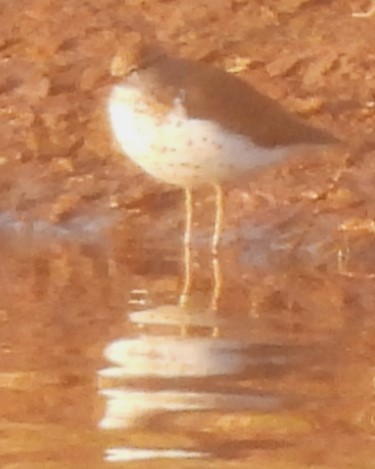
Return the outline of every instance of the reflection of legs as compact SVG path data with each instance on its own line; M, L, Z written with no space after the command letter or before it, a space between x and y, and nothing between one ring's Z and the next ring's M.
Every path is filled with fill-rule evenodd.
M222 230L223 222L223 191L221 185L215 185L215 206L216 206L214 231L212 243L212 264L213 284L212 295L210 305L211 311L217 312L218 308L218 302L220 297L222 285L222 277L221 273L220 262L217 256L218 254L218 247ZM219 332L218 328L216 326L213 331L213 336L217 336Z
M215 204L216 208L215 217L215 223L212 244L212 261L213 283L212 295L211 299L210 306L212 312L217 312L218 308L218 304L220 297L222 285L222 277L219 259L218 258L218 247L221 235L223 223L223 191L221 185L215 183L214 187L215 191ZM212 336L216 338L219 334L219 328L217 326L213 328Z
M185 187L185 204L186 220L184 236L184 278L182 291L181 291L179 303L181 307L185 307L187 303L190 294L191 286L191 246L192 224L192 216L193 212L192 195L191 189Z
M214 184L215 192L215 197L216 195L215 202L216 207L215 218L215 223L213 236L212 243L212 254L216 257L218 250L218 246L220 239L222 229L223 221L223 192L222 187L218 184Z

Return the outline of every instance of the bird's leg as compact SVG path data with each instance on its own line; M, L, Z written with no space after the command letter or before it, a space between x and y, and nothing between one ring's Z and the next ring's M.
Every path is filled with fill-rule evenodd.
M210 309L215 315L218 310L218 306L221 294L222 286L223 281L222 276L220 263L219 256L217 256L217 251L214 251L214 255L212 257L212 265L213 283L212 294L210 304ZM218 337L220 334L220 330L218 325L214 325L212 332L212 337Z
M185 224L184 241L185 246L187 246L191 247L192 224L193 207L192 198L192 192L190 188L186 187L185 190L185 204L186 220Z
M218 308L218 302L220 297L222 285L222 277L219 259L218 258L218 247L222 230L223 222L223 191L221 185L215 183L214 187L215 191L215 220L214 231L212 241L212 254L213 288L210 306L212 312L217 312ZM219 334L219 328L215 326L212 332L213 337L217 337Z
M223 282L219 258L215 255L212 259L213 284L212 294L210 304L210 310L215 314L218 310L218 305L221 293L222 285ZM213 336L218 336L218 327L214 327Z
M192 224L193 207L192 200L192 192L190 188L185 188L185 205L186 219L184 237L184 254L183 258L184 268L184 278L183 285L180 297L179 303L181 307L185 307L187 303L190 294L191 286L191 246Z
M214 231L212 241L212 254L217 257L218 250L218 246L220 239L222 229L223 221L223 191L221 185L215 183L214 187L215 191L215 207L216 205L215 220Z

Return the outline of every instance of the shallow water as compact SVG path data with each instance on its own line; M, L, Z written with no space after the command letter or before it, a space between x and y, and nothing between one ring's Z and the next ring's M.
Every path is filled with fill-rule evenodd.
M90 224L90 237L75 226L52 232L49 228L26 230L8 220L1 235L0 334L1 461L4 469L69 468L165 467L350 468L374 468L375 418L374 292L371 268L372 235L351 236L334 235L331 223L301 238L298 230L278 231L273 225L260 227L244 224L242 242L226 243L217 261L213 261L203 240L191 254L191 278L187 285L180 243L150 243Z

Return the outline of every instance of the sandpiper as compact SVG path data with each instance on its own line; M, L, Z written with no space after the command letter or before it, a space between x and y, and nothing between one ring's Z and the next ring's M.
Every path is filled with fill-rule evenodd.
M177 58L161 52L142 55L140 61L126 76L123 82L114 86L110 95L108 106L109 116L114 135L122 150L149 174L168 183L178 185L185 189L186 209L185 246L190 245L192 226L192 190L197 186L211 184L216 191L216 209L215 226L212 241L212 251L216 255L223 221L223 202L222 183L257 168L281 161L288 155L314 147L323 147L337 141L330 133L316 128L304 122L284 109L275 101L259 92L241 79L211 65L181 58Z

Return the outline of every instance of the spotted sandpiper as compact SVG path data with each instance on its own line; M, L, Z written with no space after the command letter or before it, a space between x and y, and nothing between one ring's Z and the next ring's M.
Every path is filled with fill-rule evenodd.
M143 53L139 62L126 76L122 83L114 86L110 95L108 106L109 117L115 138L124 152L149 174L168 183L178 185L185 189L186 209L185 246L190 245L192 226L192 189L203 184L212 184L216 195L216 215L212 246L213 253L216 254L223 220L223 203L222 182L231 180L255 168L281 161L290 154L297 153L301 150L333 144L336 140L331 134L307 124L284 109L275 101L259 92L236 76L208 64L170 56L162 51L155 53Z

